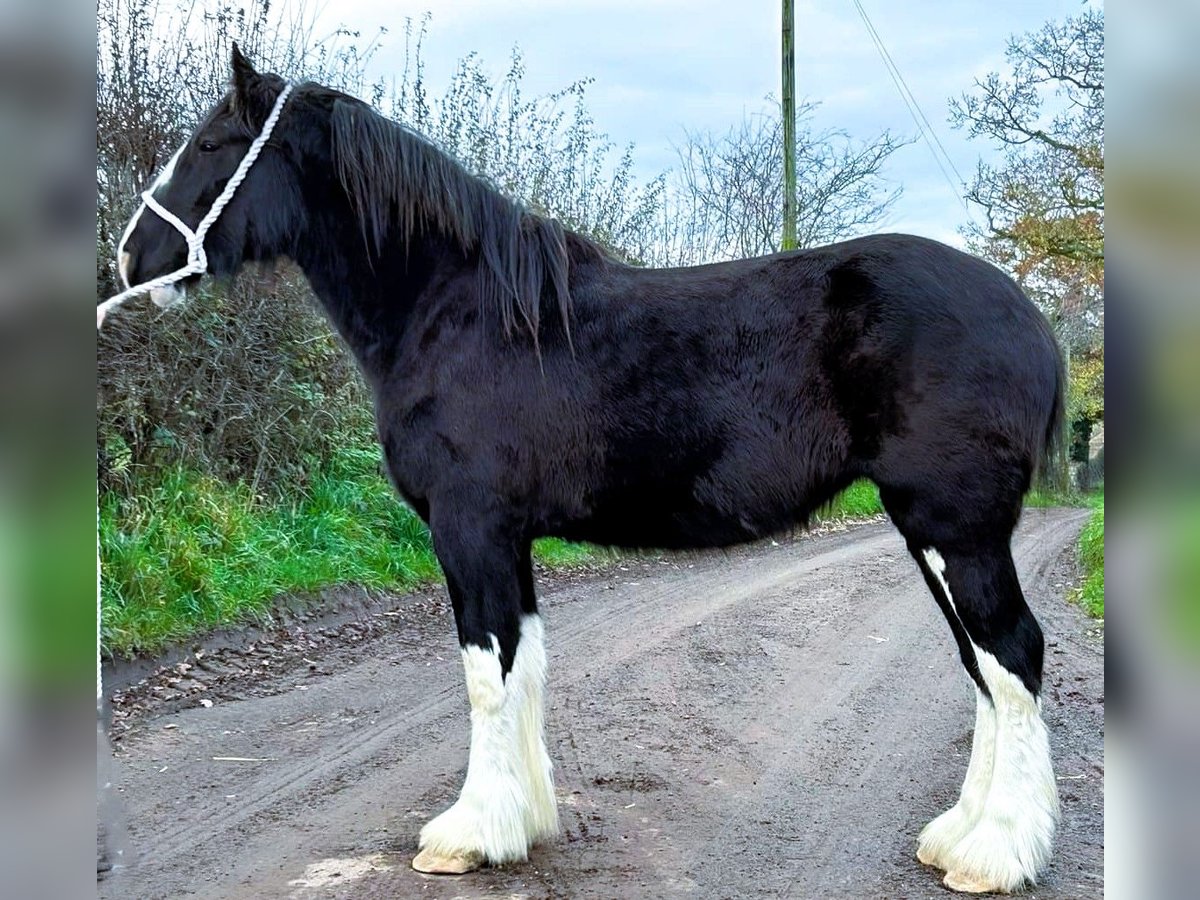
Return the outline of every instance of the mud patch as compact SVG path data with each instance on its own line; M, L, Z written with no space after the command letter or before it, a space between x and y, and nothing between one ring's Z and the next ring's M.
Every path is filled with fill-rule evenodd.
M601 775L593 777L592 782L596 786L611 790L645 793L664 790L668 786L667 782L659 776L648 773L634 773L630 774L616 774L608 776Z
M352 882L361 880L375 874L389 871L395 868L395 863L388 860L383 854L376 853L355 858L331 858L322 860L307 866L303 876L288 882L288 886L296 888L292 896L298 899L304 897L311 891L343 887Z

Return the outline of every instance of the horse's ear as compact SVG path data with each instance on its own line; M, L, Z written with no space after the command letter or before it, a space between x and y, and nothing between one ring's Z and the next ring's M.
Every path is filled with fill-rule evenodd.
M255 87L260 79L259 74L247 58L241 51L236 42L233 41L231 55L232 79L233 92L235 101L244 107L248 106Z

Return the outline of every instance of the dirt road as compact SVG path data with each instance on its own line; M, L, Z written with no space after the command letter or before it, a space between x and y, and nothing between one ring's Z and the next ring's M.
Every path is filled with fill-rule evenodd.
M947 898L936 874L915 860L915 838L921 826L955 800L969 753L974 700L947 627L892 526L881 522L797 541L717 553L625 561L607 571L541 582L550 661L548 741L555 767L563 832L520 866L450 878L420 876L407 867L421 823L453 800L466 768L468 714L448 602L440 591L389 601L363 613L276 629L243 647L213 648L118 695L113 730L129 835L138 862L101 882L102 898L150 898L655 897ZM1061 598L1076 576L1070 550L1086 514L1075 510L1029 510L1014 542L1024 589L1048 636L1045 705L1065 816L1052 868L1031 897L1097 898L1103 894L1103 639L1099 629Z

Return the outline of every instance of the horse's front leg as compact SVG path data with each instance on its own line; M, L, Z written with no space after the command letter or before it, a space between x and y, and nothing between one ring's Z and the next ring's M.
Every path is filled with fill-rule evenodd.
M524 860L533 842L557 832L557 812L549 759L543 738L543 700L546 665L541 617L536 612L528 541L498 519L485 515L434 510L430 521L435 548L445 574L457 624L471 714L471 740L466 779L457 802L423 827L413 868L428 873L461 873L485 865Z

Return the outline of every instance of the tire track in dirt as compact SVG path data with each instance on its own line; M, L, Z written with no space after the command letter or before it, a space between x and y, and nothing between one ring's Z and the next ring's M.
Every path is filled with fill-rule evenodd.
M759 760L751 790L737 791L725 799L716 818L725 823L715 836L720 845L742 847L732 868L765 895L788 895L794 888L795 869L803 866L805 896L892 896L911 864L918 829L954 800L969 755L974 695L949 641L949 632L919 581L907 578L862 618L843 616L823 623L804 646L788 656L781 687L754 708L745 729L760 737L813 711L827 711L810 739ZM1045 579L1077 525L1066 520L1042 531L1034 538L1018 538L1015 547L1027 594L1035 606L1059 602ZM932 739L958 747L956 778L939 786L930 765L944 761L923 756ZM730 859L704 858L696 879L703 884L732 885ZM714 711L731 732L739 727L737 720L720 714L733 706L726 704ZM856 831L871 845L869 853L845 840ZM826 820L840 825L823 833L807 826ZM898 540L888 559L909 559ZM939 787L946 791L939 803L928 800ZM774 841L763 842L763 822L774 823L766 829ZM870 604L870 597L859 597L855 604ZM739 747L750 757L753 747Z
M736 605L728 618L710 621L680 653L624 675L620 683L600 685L603 693L628 691L640 699L654 692L645 686L666 681L691 697L690 720L702 739L679 732L662 755L638 744L627 765L636 772L626 780L671 783L671 811L659 818L608 808L604 820L620 822L634 839L657 843L636 872L638 886L677 886L680 872L689 872L685 886L707 896L893 897L923 871L912 859L919 827L954 801L969 754L974 697L949 636L898 536L885 535L886 550L878 559L858 562L858 580L833 597L820 572L777 595L759 593L753 606ZM1035 512L1042 529L1017 537L1016 553L1030 600L1043 618L1063 601L1046 577L1078 530L1080 517L1051 518ZM728 672L731 662L752 660L726 682L714 677L695 692L707 654ZM613 756L612 732L622 724L611 720L601 730L591 758ZM789 745L784 724L815 717L818 723ZM688 829L705 822L712 829L699 840L669 836L682 823ZM803 628L785 620L798 611L795 596L805 597ZM942 893L932 872L923 879L931 897ZM712 755L686 752L698 745ZM647 718L671 722L670 713ZM805 873L798 894L797 871ZM933 769L951 772L939 779Z
M179 854L194 852L197 842L219 830L233 828L278 803L283 796L298 793L340 769L357 767L414 729L422 729L460 712L462 690L457 678L441 680L444 685L413 706L387 716L363 730L358 730L321 748L318 754L287 766L253 785L234 809L214 809L190 818L176 828L167 830L141 849L144 863L163 864ZM693 578L684 578L605 602L602 607L588 610L580 620L561 625L548 613L554 654L568 656L598 628L620 620L623 632L638 632L638 621L630 622L623 615L631 612L643 619L653 617L659 630L658 645L667 642L674 631L664 635L661 614L668 605L676 630L682 620L730 606L763 589L791 579L803 573L840 562L844 551L830 551L738 583L737 576L717 574L704 593L717 598L699 607L683 608L696 588ZM621 659L646 651L646 643L634 640L626 642ZM621 661L609 658L610 667Z
M544 590L550 669L548 724L565 833L558 841L535 849L529 865L434 881L405 869L420 823L454 797L466 763L467 716L449 618L422 655L398 655L381 639L362 649L362 661L300 689L145 720L123 743L130 825L141 863L101 884L104 897L471 896L522 893L532 896L613 896L680 891L706 896L898 896L896 884L915 884L914 896L941 895L935 877L912 860L916 829L953 800L969 753L971 696L946 627L893 529L883 524L792 543L634 564L619 578L606 575ZM1041 620L1061 605L1061 591L1047 582L1083 520L1075 511L1029 512L1014 548L1024 585ZM292 883L321 858L375 855L376 871L315 888ZM219 751L269 760L230 769L210 760ZM1099 653L1084 641L1065 649ZM175 783L158 770L186 772Z

